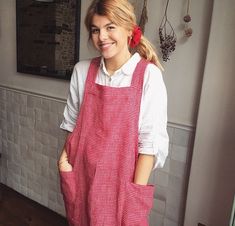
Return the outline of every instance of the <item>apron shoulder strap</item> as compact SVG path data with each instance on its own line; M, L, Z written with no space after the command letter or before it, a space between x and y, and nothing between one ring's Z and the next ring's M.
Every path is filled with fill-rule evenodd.
M96 77L97 73L98 70L100 65L101 57L98 57L91 59L90 65L88 71L87 78L87 82L95 82Z
M133 73L133 75L132 79L131 86L134 87L141 89L142 89L144 78L145 71L148 64L150 64L150 62L142 58L138 63Z

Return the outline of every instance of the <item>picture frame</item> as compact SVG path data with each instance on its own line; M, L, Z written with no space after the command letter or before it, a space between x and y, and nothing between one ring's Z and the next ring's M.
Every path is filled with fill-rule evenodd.
M74 66L79 60L80 28L81 0L16 0L16 22L17 56L17 72L21 73L37 75L48 77L70 80Z

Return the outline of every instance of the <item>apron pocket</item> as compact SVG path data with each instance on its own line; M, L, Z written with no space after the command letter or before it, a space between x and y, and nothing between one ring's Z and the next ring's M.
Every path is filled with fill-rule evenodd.
M65 206L66 214L68 219L72 219L74 214L74 207L76 195L76 189L75 184L76 186L75 179L74 171L68 172L59 171L60 175L61 189L63 196Z
M123 213L123 225L128 226L141 226L141 222L148 217L148 213L149 214L153 204L154 186L155 185L140 185L130 182L126 182L126 195Z

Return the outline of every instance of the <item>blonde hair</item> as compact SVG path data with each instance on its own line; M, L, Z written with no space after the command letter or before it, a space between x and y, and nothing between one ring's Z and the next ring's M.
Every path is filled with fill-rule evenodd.
M134 9L132 5L126 0L93 0L87 11L87 13L85 19L85 25L89 33L89 39L91 39L91 29L92 21L93 17L95 14L105 16L116 25L121 26L127 29L127 30L131 30L133 31L137 23L136 22L136 17L134 13ZM138 52L140 55L142 57L154 64L158 66L159 68L163 70L155 50L153 46L143 34L142 33L141 39L139 43L132 51L133 52Z

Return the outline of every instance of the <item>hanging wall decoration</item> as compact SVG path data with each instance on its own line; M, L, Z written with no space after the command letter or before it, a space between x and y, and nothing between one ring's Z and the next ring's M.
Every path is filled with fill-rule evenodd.
M167 2L163 18L162 19L159 29L160 45L161 50L162 54L163 61L166 61L170 59L169 57L171 53L175 50L177 37L176 36L175 32L171 24L168 19L167 14L168 7L169 3L169 0L167 0Z
M139 25L142 31L143 34L145 30L145 24L146 24L148 20L147 9L147 0L144 0L143 7L140 19Z
M190 0L188 0L187 3L187 12L183 19L185 23L185 25L184 32L186 37L191 37L193 32L192 28L189 26L189 24L191 21L191 17L189 13L190 4Z
M17 34L17 72L70 80L74 64L79 60L79 49L80 27L81 0L16 0L16 12Z

